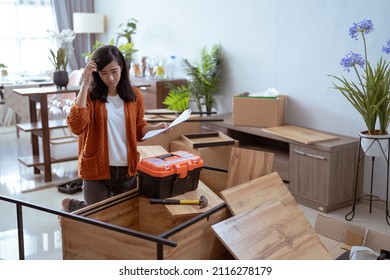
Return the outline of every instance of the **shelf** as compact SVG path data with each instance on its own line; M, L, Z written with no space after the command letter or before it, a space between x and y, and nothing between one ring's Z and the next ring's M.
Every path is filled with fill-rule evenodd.
M44 161L42 157L40 156L25 156L23 157L19 157L18 160L22 163L28 167L34 167L42 165L44 165ZM68 158L54 159L52 158L51 160L51 164L64 162L69 161L77 160L79 158L77 157L70 157Z
M231 114L227 115L215 116L225 118L224 122L204 123L201 128L207 131L220 131L234 139L239 140L239 146L244 148L261 150L274 153L273 170L279 173L284 182L288 184L288 189L298 203L325 212L332 211L352 204L354 195L353 192L356 172L358 167L356 163L360 145L358 139L346 136L338 135L336 140L311 144L302 143L291 139L270 133L259 127L243 126L236 126L232 124L232 119ZM363 178L360 176L356 178L359 191L362 188Z
M42 130L42 126L41 122L37 122L39 123L24 123L16 124L16 127L22 130L22 131L29 132L33 131ZM48 124L49 128L49 129L62 128L66 128L67 126L65 118L60 120L50 120Z

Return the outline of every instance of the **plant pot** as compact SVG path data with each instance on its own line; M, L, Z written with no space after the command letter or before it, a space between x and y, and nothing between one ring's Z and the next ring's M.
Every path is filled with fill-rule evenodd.
M388 153L388 148L390 136L389 134L383 135L371 135L367 134L367 130L359 133L360 139L360 143L365 155L369 156L378 157L387 157Z
M66 90L67 85L69 81L69 76L67 71L54 71L53 74L53 83L58 87L56 88L60 89L64 86Z

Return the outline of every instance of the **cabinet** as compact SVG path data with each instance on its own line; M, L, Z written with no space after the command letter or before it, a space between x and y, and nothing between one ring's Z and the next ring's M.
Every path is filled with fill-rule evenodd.
M166 108L166 106L162 103L165 98L168 94L170 89L169 89L168 85L171 84L175 86L180 86L186 83L186 79L160 79L141 77L131 77L132 84L138 85L149 85L144 87L138 86L141 90L143 94L145 110L151 109Z
M241 147L256 149L272 152L274 153L274 160L273 171L278 172L296 201L301 204L318 210L324 212L330 211L353 204L354 194L355 180L358 180L358 192L362 193L363 177L363 170L359 170L359 175L356 179L357 165L357 160L360 147L359 140L356 138L339 135L337 140L313 144L304 144L266 132L260 128L247 126L236 126L232 124L231 115L223 115L224 122L207 122L202 125L202 131L220 131L239 141ZM363 167L362 163L359 168Z

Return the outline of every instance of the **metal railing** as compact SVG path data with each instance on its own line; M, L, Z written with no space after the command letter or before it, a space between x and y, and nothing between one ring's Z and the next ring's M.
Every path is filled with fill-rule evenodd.
M167 245L172 247L176 247L177 243L173 241L167 239L160 236L156 236L136 231L104 222L78 215L52 209L17 199L4 196L0 196L0 201L5 201L16 205L16 210L18 238L19 260L25 260L25 256L23 222L23 207L25 207L55 215L79 221L103 228L117 232L152 241L157 243L157 247L161 249L163 245Z

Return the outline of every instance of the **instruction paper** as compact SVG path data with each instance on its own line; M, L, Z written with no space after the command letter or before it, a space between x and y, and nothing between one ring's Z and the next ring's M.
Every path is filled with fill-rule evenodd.
M168 130L177 125L185 121L190 117L191 113L191 109L187 109L178 117L166 128L162 129L152 130L146 133L142 139L143 140L145 140L155 136L163 132Z

